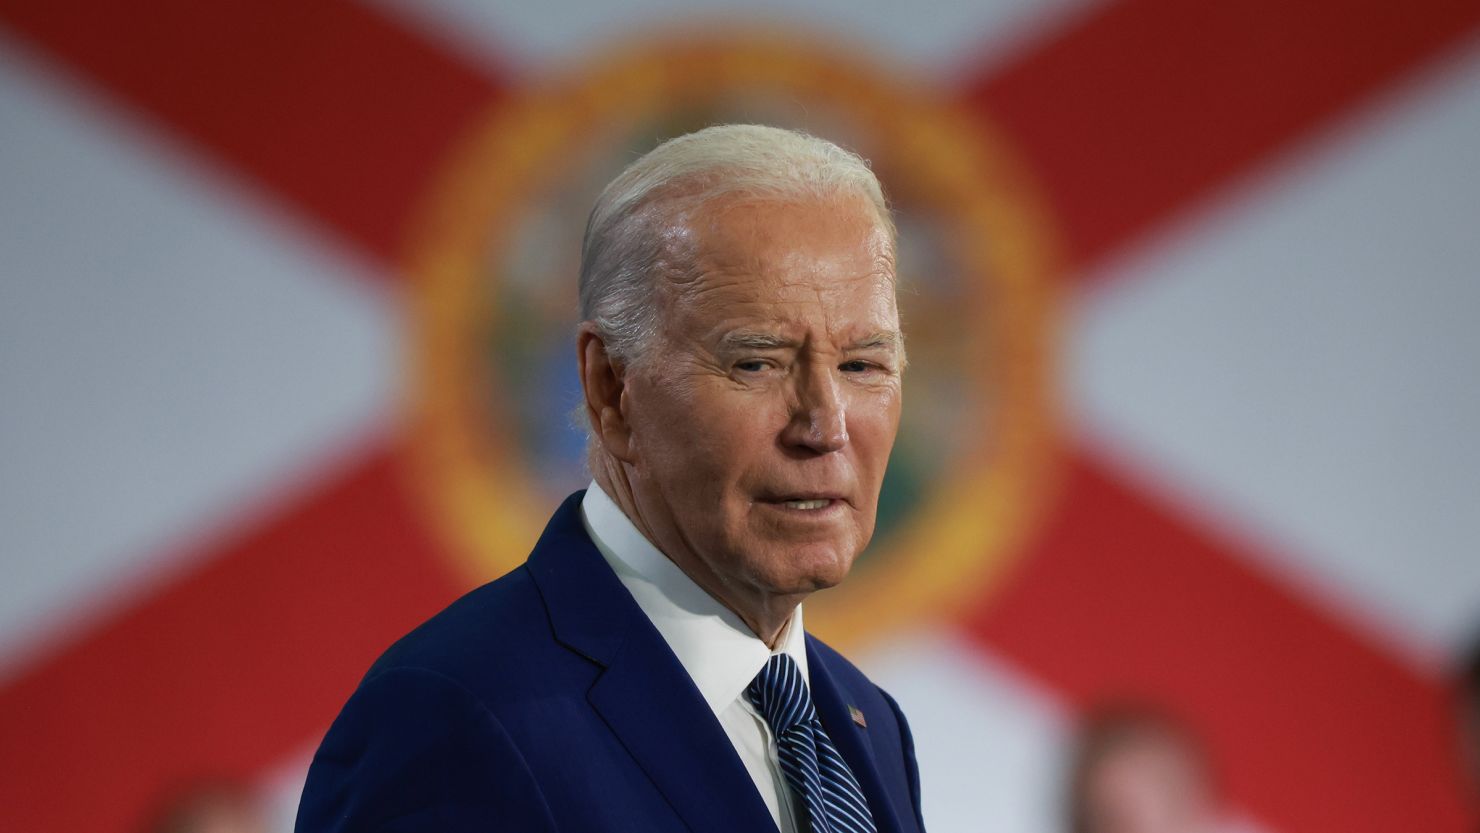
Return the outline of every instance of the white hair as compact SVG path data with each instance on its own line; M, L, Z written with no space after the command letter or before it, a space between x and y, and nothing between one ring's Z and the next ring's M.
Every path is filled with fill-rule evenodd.
M767 199L827 198L852 193L866 198L877 211L880 223L893 242L895 230L882 189L866 160L838 145L802 132L761 125L733 124L712 126L665 142L632 163L603 190L590 214L583 241L579 289L579 314L582 320L593 322L610 358L626 367L640 363L658 330L659 306L654 295L658 276L667 270L688 269L683 253L670 250L671 231L685 213L721 197L740 196Z

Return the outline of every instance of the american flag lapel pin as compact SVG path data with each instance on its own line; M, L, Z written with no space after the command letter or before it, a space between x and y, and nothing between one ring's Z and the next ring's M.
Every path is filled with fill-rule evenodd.
M848 710L852 720L856 724L860 727L867 728L867 723L863 712L857 707L852 705L848 705Z

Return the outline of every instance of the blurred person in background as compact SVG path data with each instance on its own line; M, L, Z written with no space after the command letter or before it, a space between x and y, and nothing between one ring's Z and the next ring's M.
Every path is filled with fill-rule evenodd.
M1457 745L1473 816L1476 824L1480 826L1480 639L1476 639L1462 660L1459 669L1457 683L1458 705L1458 730Z
M1189 728L1166 713L1143 704L1118 703L1097 707L1082 721L1070 770L1067 801L1070 833L1233 833L1239 828L1226 818L1215 774L1205 746Z
M727 125L671 139L632 164L597 198L583 244L576 354L583 386L592 485L566 498L523 566L468 595L397 643L373 666L326 736L312 763L297 820L301 833L365 831L761 831L920 831L919 780L910 732L895 702L841 656L804 631L801 603L810 593L840 583L873 534L879 493L901 414L904 352L895 295L895 230L879 184L864 160L830 143L804 134L756 125Z
M199 783L178 791L164 801L143 830L147 833L270 833L267 815L257 794L247 787L230 779Z

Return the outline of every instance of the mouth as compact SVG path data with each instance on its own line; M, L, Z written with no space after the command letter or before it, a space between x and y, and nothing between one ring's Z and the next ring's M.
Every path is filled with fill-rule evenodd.
M803 493L799 494L787 494L764 497L760 502L792 512L805 513L825 513L829 510L842 507L847 501L841 495L830 493Z
M831 504L831 499L801 499L797 500L788 500L782 501L782 505L788 508L798 510L815 510L825 508Z

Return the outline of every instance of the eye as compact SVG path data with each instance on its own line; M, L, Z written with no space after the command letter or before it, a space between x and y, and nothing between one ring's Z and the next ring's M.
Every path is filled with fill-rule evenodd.
M865 361L859 360L853 360L839 364L839 369L849 373L853 373L866 372L874 369L874 366Z
M766 369L768 365L766 361L762 359L747 359L736 362L734 366L736 370L749 373L760 372Z

